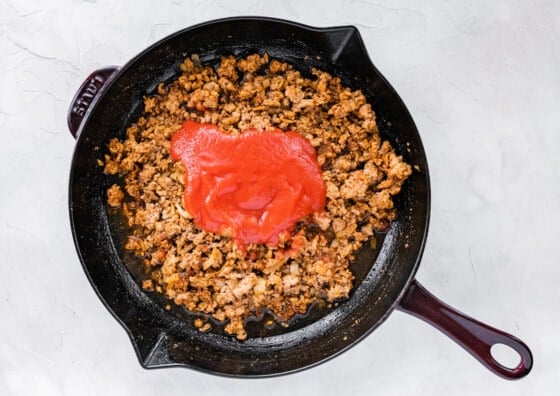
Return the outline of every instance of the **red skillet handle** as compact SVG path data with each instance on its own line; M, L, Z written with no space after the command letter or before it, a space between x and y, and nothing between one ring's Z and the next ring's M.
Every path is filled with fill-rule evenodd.
M117 66L109 66L95 71L88 76L79 89L71 102L67 117L67 121L70 132L77 139L79 128L87 111L101 91L103 86L114 76L119 69Z
M522 341L511 335L491 327L465 315L442 302L430 293L414 280L401 301L398 308L429 323L447 335L470 353L492 372L507 379L520 379L530 372L533 362L531 351ZM504 344L515 350L520 355L521 360L517 367L511 368L506 367L497 362L491 354L490 348L496 344Z

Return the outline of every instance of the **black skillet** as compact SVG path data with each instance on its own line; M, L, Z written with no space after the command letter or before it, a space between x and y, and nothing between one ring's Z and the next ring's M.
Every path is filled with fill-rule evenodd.
M522 378L532 369L532 355L527 346L517 338L472 319L444 304L426 291L414 278L423 250L427 234L430 204L430 191L427 162L420 137L413 121L400 97L371 63L356 27L315 28L287 21L260 17L240 17L207 22L178 32L151 46L122 67L110 67L96 71L88 77L74 98L68 116L69 127L76 140L69 185L69 205L71 224L76 247L85 272L102 302L128 332L142 366L146 368L183 366L221 375L245 377L259 377L290 373L318 364L350 348L380 325L395 308L425 320L452 338L494 373L509 379ZM199 54L203 63L215 65L223 55L244 56L256 52L267 52L270 56L290 62L306 74L314 66L340 77L345 85L362 90L375 109L383 138L388 139L407 162L414 165L414 172L395 201L399 215L385 235L378 235L378 249L364 249L352 266L357 279L351 297L329 309L314 306L306 316L295 318L288 327L263 325L264 320L248 321L249 338L243 342L224 334L216 324L216 331L201 333L192 324L196 316L178 307L165 308L168 302L158 295L144 292L139 285L143 276L139 262L121 247L127 231L118 217L106 204L106 188L118 180L104 174L96 160L102 157L111 138L124 136L125 129L142 114L144 96L154 94L158 83L171 81L180 73L179 64L187 54ZM501 343L513 348L520 356L520 362L514 369L503 366L492 357L490 347Z

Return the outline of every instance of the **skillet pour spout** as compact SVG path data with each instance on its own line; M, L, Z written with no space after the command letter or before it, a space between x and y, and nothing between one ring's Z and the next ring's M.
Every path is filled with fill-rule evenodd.
M403 101L370 60L358 30L352 26L316 28L289 21L263 17L237 17L206 22L180 31L152 45L122 67L113 66L95 71L85 81L72 101L68 116L69 128L76 140L69 182L69 213L75 245L85 273L100 299L128 333L140 362L146 368L181 366L221 375L240 377L263 377L290 373L311 367L334 357L353 346L372 332L396 309L410 313L432 324L455 340L493 372L507 379L520 378L528 374L532 366L531 351L520 340L459 313L435 298L414 280L421 259L428 231L430 207L430 187L427 161L419 133ZM262 333L243 342L224 334L199 332L193 324L196 317L188 313L165 310L166 301L141 289L137 261L122 248L126 232L106 205L105 191L115 182L114 176L106 175L96 162L112 138L122 138L127 127L143 113L143 97L155 94L159 82L170 82L179 75L181 62L187 54L198 54L203 63L215 66L224 55L245 56L256 52L267 52L270 56L290 63L303 73L309 74L312 68L318 68L340 78L343 84L353 89L361 89L376 113L379 132L414 169L395 201L398 214L376 250L363 250L352 265L356 280L351 296L327 313L279 332ZM507 344L521 355L521 363L515 368L503 367L491 356L490 347L497 343Z

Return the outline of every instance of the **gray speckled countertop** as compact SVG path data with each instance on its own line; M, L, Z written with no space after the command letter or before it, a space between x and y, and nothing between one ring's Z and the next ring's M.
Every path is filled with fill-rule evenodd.
M451 2L437 1L321 1L260 1L140 1L0 0L0 395L28 395L302 395L553 395L560 385L560 273L559 269L560 169L560 3L548 1ZM205 20L238 15L276 16L316 26L357 25L374 62L404 99L422 135L430 167L433 199L430 231L424 256L417 278L439 297L468 314L520 337L532 348L536 362L532 373L521 381L509 382L494 376L449 339L422 322L398 311L368 338L344 354L316 368L288 376L263 380L232 380L184 369L142 370L124 331L101 304L87 281L74 248L68 219L67 184L74 141L66 129L66 112L74 92L91 71L105 65L121 65L150 44L175 31Z

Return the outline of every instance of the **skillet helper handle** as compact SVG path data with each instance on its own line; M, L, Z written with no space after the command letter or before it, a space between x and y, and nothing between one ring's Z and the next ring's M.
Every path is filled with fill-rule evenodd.
M67 122L70 132L74 138L78 138L79 128L88 110L96 98L102 90L103 86L116 74L119 69L117 66L108 66L95 71L88 76L82 84L71 102L67 117Z
M533 362L532 354L527 345L517 338L511 335L487 325L467 316L444 303L430 293L415 280L411 284L399 305L399 309L423 320L432 325L455 341L472 355L491 371L500 376L507 379L518 379L524 377L530 372ZM504 344L517 352L521 359L518 365L514 368L509 368L496 361L491 353L491 347L497 344Z

